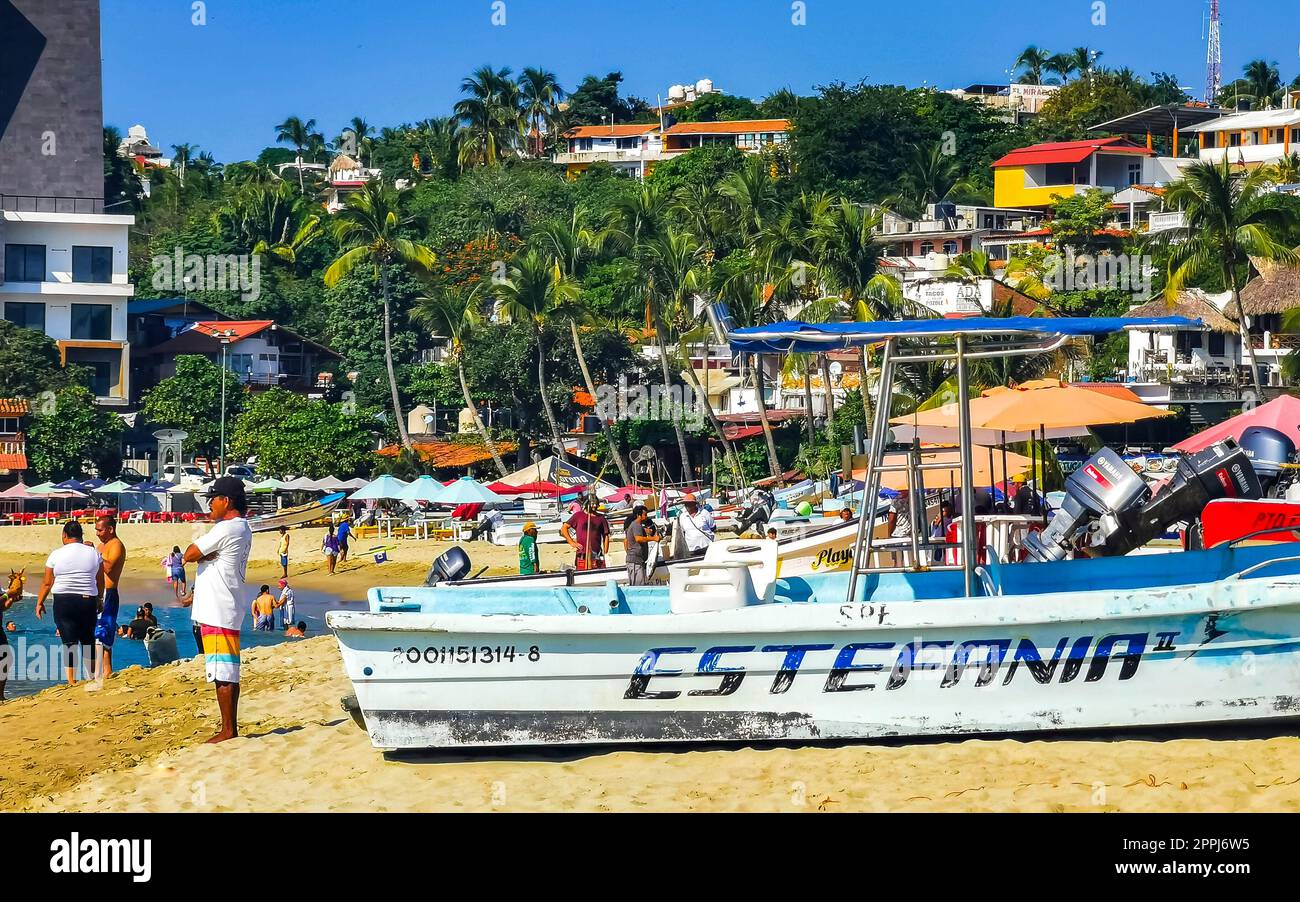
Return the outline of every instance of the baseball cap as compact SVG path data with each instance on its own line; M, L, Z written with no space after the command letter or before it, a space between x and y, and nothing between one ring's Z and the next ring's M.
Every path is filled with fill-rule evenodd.
M236 509L241 511L246 509L246 499L244 483L235 477L223 476L217 478L202 495L207 498L218 496L223 496L228 498Z
M521 529L526 532L531 529L536 529L537 527L535 522L531 521L526 521Z
M696 496L692 493L686 493L682 499L683 503L698 503Z

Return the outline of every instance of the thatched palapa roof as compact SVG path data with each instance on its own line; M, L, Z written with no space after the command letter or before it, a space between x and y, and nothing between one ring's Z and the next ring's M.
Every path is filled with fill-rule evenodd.
M1238 331L1237 326L1216 307L1200 289L1188 289L1179 294L1171 306L1162 295L1158 295L1145 303L1131 309L1125 314L1125 318L1138 318L1176 316L1202 320L1211 331L1235 335Z
M1260 275L1252 280L1242 289L1241 298L1244 311L1249 316L1281 314L1300 306L1300 269L1268 261L1252 258L1251 262ZM1235 316L1235 311L1229 309L1229 316Z

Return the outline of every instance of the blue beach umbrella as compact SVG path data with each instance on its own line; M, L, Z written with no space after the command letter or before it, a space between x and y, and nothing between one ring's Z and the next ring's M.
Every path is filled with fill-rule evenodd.
M502 496L482 485L471 477L462 477L444 488L437 500L437 504L452 506L471 503L494 504L508 503L509 499Z

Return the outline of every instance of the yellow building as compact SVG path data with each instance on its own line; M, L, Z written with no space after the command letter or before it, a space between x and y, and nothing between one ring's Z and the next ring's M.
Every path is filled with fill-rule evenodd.
M995 207L1028 208L1048 208L1059 198L1073 196L1097 187L1113 194L1132 185L1147 183L1147 161L1156 159L1155 152L1125 139L1113 137L1081 141L1041 144L1015 150L993 163Z

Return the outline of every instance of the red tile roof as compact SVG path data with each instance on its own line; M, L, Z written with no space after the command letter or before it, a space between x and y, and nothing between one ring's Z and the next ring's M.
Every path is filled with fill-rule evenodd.
M0 470L24 470L28 468L28 462L25 454L6 454L0 453Z
M636 123L634 124L588 125L574 127L565 133L563 137L570 138L605 137L636 137L656 131L661 127L658 123Z
M28 402L24 399L4 399L0 398L0 416L11 417L24 416L30 413L30 408Z
M664 135L687 135L736 134L756 132L784 132L789 130L790 122L786 119L766 119L762 120L751 120L708 122L680 122L670 127L665 131Z
M1040 144L1014 150L992 164L994 168L1000 168L1052 163L1080 163L1099 151L1110 153L1128 153L1154 157L1156 152L1122 138L1112 137L1092 140Z
M223 335L232 333L230 340L232 344L254 336L274 325L274 320L255 320L253 321L206 321L196 323L193 328L194 331L212 338L219 338Z

